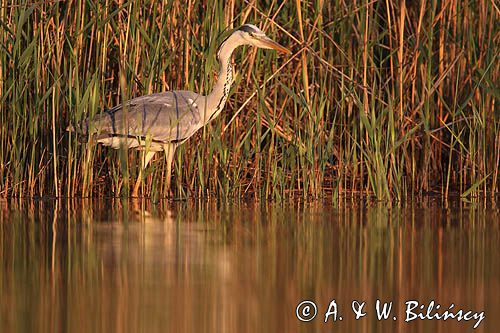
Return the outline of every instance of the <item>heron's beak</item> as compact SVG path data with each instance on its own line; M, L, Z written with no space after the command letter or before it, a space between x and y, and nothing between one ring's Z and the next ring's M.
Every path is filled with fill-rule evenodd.
M291 51L286 48L278 43L274 41L266 36L259 38L259 42L261 43L262 47L276 50L287 54L291 53Z

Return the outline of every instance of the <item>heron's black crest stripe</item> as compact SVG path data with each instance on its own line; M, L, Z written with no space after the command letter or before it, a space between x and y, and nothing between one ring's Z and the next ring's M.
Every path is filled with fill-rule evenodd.
M246 25L241 26L238 30L243 31L249 33L258 33L260 32L253 27L253 26L245 24Z

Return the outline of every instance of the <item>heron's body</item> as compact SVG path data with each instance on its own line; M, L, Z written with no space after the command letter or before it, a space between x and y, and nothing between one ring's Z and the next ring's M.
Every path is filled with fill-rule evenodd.
M222 110L228 97L233 79L231 59L232 52L239 46L248 44L263 48L271 48L284 52L289 52L285 48L271 40L255 26L247 24L239 28L224 41L220 47L218 54L220 65L219 77L211 93L206 97L190 91L171 91L138 97L128 101L123 104L107 110L90 121L84 121L80 127L80 131L94 136L97 142L115 149L123 147L145 150L143 168L147 165L156 152L165 150L167 161L167 187L170 182L171 164L176 147L217 116ZM141 178L140 174L131 195L137 196Z
M171 91L138 97L127 102L123 105L107 110L93 120L92 125L96 134L96 141L116 149L121 147L146 149L150 151L161 151L166 143L180 144L190 137L199 129L205 125L204 119L205 97L189 91Z

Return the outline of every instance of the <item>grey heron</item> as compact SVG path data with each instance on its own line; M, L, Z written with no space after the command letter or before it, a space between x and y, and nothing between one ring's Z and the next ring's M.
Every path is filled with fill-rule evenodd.
M248 45L290 53L287 49L266 36L259 28L251 24L246 24L235 30L220 46L217 55L220 66L219 75L211 93L205 96L189 91L171 91L142 96L127 101L103 112L90 121L87 119L80 124L78 131L94 137L96 142L117 149L121 147L144 149L143 162L136 182L131 196L137 197L142 178L142 172L157 152L164 151L166 155L167 171L166 187L170 190L171 167L176 147L181 144L212 120L220 114L228 97L233 80L233 71L231 57L234 50L239 46ZM70 126L68 130L75 130Z

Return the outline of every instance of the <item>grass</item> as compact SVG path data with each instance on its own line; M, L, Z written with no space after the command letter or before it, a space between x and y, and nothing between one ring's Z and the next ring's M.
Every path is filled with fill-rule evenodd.
M0 197L75 196L126 196L139 170L141 152L114 151L100 146L80 144L75 136L65 131L68 125L135 96L174 89L185 89L207 93L213 85L218 66L214 55L227 30L247 22L256 23L273 38L294 51L287 58L268 51L243 48L233 56L238 74L224 113L178 149L174 162L173 190L176 196L207 197L250 197L283 200L288 198L357 195L373 196L381 200L403 200L414 195L433 193L471 197L498 194L500 153L499 62L500 47L499 8L494 1L429 1L420 3L383 1L348 2L340 1L200 1L196 0L132 1L0 1ZM159 198L166 196L164 159L159 157L146 172L144 195Z

